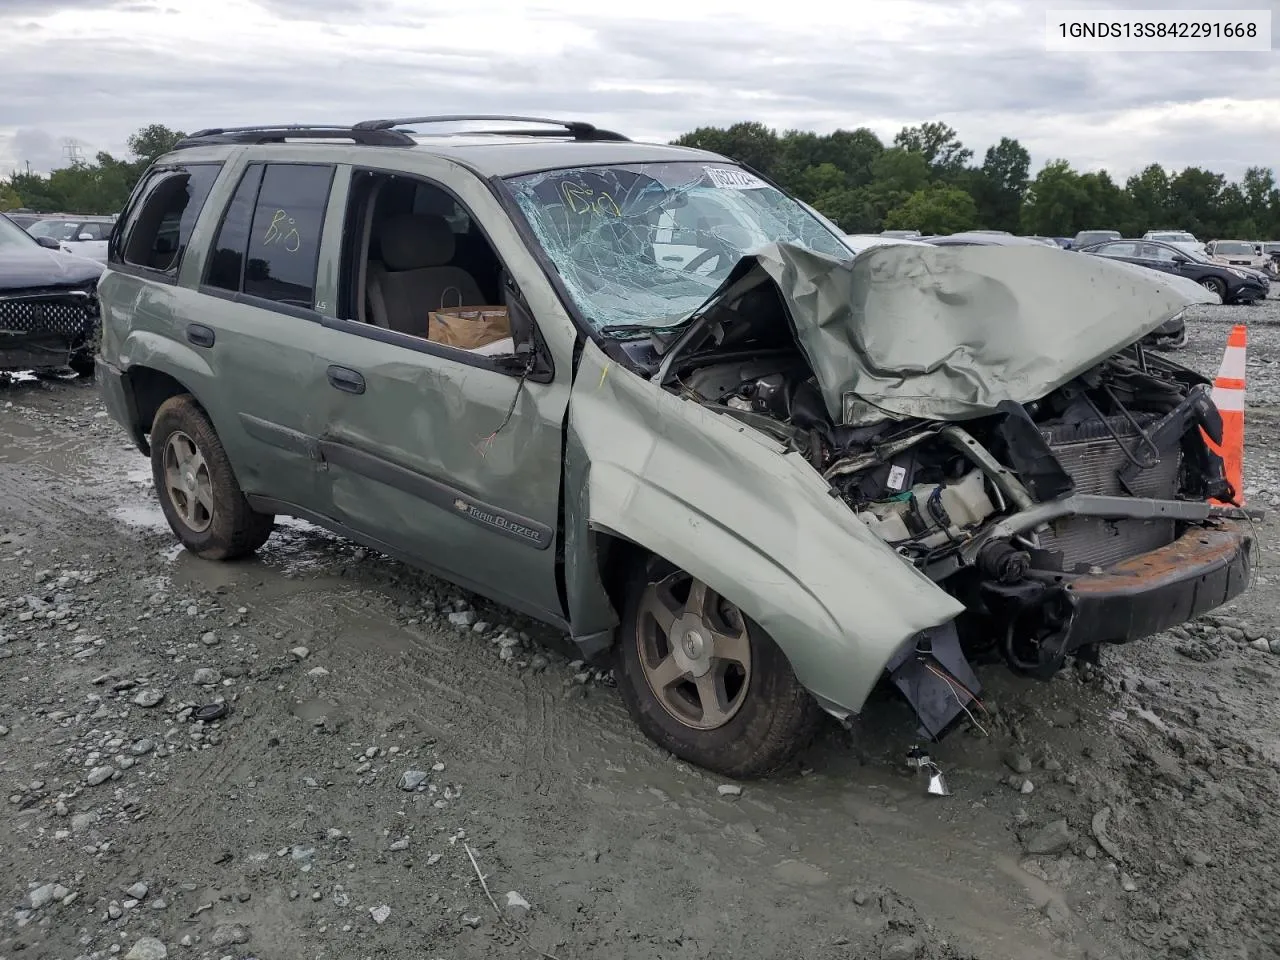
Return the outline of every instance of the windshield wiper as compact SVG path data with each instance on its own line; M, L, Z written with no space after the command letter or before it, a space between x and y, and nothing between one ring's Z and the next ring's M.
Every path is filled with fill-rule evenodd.
M611 339L634 339L655 334L667 334L680 329L690 320L691 314L682 317L674 322L658 324L632 324L612 325L601 329L601 334Z

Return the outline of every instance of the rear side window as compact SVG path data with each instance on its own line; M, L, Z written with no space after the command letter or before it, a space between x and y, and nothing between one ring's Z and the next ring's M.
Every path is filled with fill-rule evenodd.
M169 165L151 172L127 214L111 257L127 264L170 276L176 276L191 233L220 169L220 164L210 163L174 167Z
M257 164L248 168L225 212L218 232L207 281L209 285L250 296L309 309L314 307L318 258L333 169L330 165L292 164Z
M206 279L208 285L234 292L241 292L245 259L254 211L262 178L263 164L254 164L247 168L225 212L216 237Z

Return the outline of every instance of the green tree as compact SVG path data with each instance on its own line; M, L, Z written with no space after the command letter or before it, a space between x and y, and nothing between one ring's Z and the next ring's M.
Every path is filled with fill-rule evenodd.
M979 220L989 229L1017 231L1023 199L1028 185L1030 162L1030 154L1018 141L1007 137L1002 137L999 143L987 149L982 166L976 170L971 178L971 190L978 209Z
M170 150L185 134L160 124L152 124L135 132L127 140L131 158L122 161L105 152L99 152L92 163L81 161L52 171L46 175L13 172L6 183L7 189L18 196L21 205L40 212L72 212L86 214L108 214L120 211L138 180L155 158Z
M1225 180L1224 175L1195 167L1188 167L1174 176L1170 183L1170 212L1178 227L1189 230L1204 239L1212 239L1223 225L1218 222L1217 209L1221 203Z
M8 183L0 182L0 211L7 211L22 207L22 198L14 188Z
M1090 221L1106 225L1105 229L1118 229L1117 225L1127 217L1128 198L1105 170L1101 170L1080 175L1080 183L1089 199L1085 215Z
M895 147L885 150L872 164L872 180L862 195L866 210L865 217L878 224L882 222L889 211L903 205L909 197L926 186L931 178L927 161L922 153Z
M702 149L721 154L746 165L767 176L775 176L780 160L780 141L775 131L758 122L739 122L726 129L711 127L699 128L676 139L673 144Z
M1130 176L1126 182L1125 191L1128 198L1128 216L1118 228L1126 235L1137 236L1149 229L1173 228L1170 211L1170 193L1169 178L1163 167L1158 164L1150 164L1138 174Z
M130 152L137 162L148 165L161 155L170 151L179 140L187 135L181 131L175 131L161 124L151 124L140 129L128 137L126 142Z
M804 174L811 168L829 166L839 171L844 176L843 187L854 189L868 184L872 178L871 168L874 161L883 151L883 145L877 136L867 128L852 130L839 129L827 136L805 131L789 130L779 140L780 156L775 175L781 185L798 192L804 189ZM813 197L803 197L811 202Z
M973 156L973 151L963 146L955 130L945 123L930 121L917 126L903 128L894 138L894 145L906 150L921 154L937 179L955 178L963 171Z
M890 211L885 219L885 227L891 229L915 229L927 234L949 234L975 228L978 224L978 213L976 203L971 195L958 187L940 183L935 183L910 195L903 204Z
M1105 224L1094 222L1095 213L1089 188L1064 158L1047 162L1030 183L1021 214L1023 232L1046 236L1070 236L1083 229L1105 228Z

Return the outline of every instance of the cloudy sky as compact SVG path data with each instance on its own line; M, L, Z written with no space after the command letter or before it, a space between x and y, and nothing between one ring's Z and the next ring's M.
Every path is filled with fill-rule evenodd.
M100 149L124 155L127 134L152 121L180 129L262 122L343 122L380 116L444 113L517 113L586 119L639 138L666 140L697 126L748 120L821 131L867 125L887 140L904 125L939 119L951 124L978 156L1003 134L1019 139L1032 153L1034 166L1059 156L1084 169L1106 167L1122 177L1152 161L1175 168L1201 164L1236 177L1249 165L1280 166L1280 39L1269 53L1050 53L1045 50L1045 10L1052 8L1271 8L1274 35L1280 34L1280 0L1056 0L630 0L459 0L0 0L0 172L25 165L42 171L61 164L66 140L74 137L89 158Z

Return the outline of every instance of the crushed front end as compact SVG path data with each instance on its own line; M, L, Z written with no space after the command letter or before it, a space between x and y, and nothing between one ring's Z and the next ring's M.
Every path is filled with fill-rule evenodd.
M99 320L98 304L94 282L79 286L44 286L0 290L0 370L55 369L91 362Z
M1233 497L1220 460L1204 439L1221 442L1222 423L1202 377L1134 345L1040 400L1025 404L1004 402L997 414L957 424L898 424L833 462L824 471L842 498L901 555L967 605L958 632L970 657L997 652L1019 673L1050 677L1070 654L1093 656L1101 644L1127 642L1162 630L1225 603L1246 589L1253 543L1242 510L1208 503Z
M695 328L670 347L656 379L785 443L809 462L840 501L901 558L966 608L954 621L906 638L884 669L917 710L924 733L937 736L959 717L980 690L970 663L1001 658L1018 673L1048 679L1072 656L1094 658L1102 646L1148 636L1230 601L1248 586L1254 543L1246 515L1206 437L1221 445L1223 425L1205 377L1145 348L1142 342L1202 294L1196 290L1053 250L959 251L874 250L839 265L804 251L776 247L732 275ZM798 355L777 333L779 312L787 317ZM1043 286L1053 280L1062 298L1044 307Z

